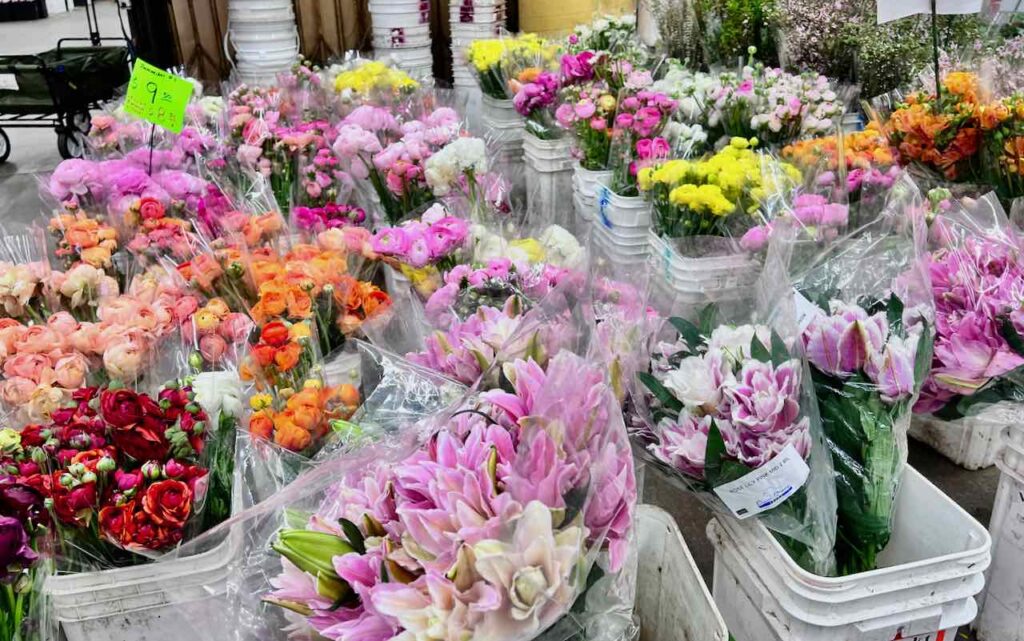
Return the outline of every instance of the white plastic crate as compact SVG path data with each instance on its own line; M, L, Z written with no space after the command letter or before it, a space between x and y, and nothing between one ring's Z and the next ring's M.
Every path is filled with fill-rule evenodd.
M983 408L976 414L952 421L946 421L930 415L914 415L909 434L915 439L928 445L955 463L969 470L984 469L994 464L1000 447L1000 435L1008 425L1021 425L1024 421L1024 404L1004 401Z
M894 639L952 639L956 629L973 621L977 608L974 598L984 587L984 573L991 560L991 538L981 525L917 471L907 467L896 502L896 516L891 541L879 557L879 569L846 577L830 578L812 575L795 564L763 525L755 521L715 520L707 528L716 552L714 595L735 638L762 641L890 641Z
M988 572L986 590L976 628L978 641L1024 641L1024 478L1019 471L1024 458L1024 453L1009 443L996 462L1001 473L989 528L993 543L993 561Z
M640 641L728 641L728 634L725 623L702 578L675 520L665 510L649 505L640 505L638 509L639 567L635 613L640 622Z

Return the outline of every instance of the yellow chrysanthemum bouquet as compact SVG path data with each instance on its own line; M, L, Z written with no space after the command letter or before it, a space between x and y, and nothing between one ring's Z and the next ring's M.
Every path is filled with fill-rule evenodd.
M757 151L758 140L737 137L716 154L697 160L671 160L654 167L643 168L638 174L638 187L653 203L655 233L670 238L694 236L725 236L751 225L732 225L741 217L746 217L752 225L758 222L755 217L768 196L790 190L800 184L802 177L796 168Z
M475 75L484 95L500 100L512 99L515 92L514 87L516 83L522 84L533 80L557 58L557 47L534 34L522 34L517 36L473 41L466 50L466 58L471 70Z

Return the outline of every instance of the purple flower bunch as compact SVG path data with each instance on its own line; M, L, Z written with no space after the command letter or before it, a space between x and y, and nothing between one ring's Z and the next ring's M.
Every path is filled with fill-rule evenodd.
M594 79L595 73L594 64L596 56L594 51L585 50L576 54L568 53L562 55L560 62L560 69L563 82L567 84L578 84L590 81Z
M366 221L366 213L362 208L352 205L330 202L321 207L311 207L301 206L293 208L292 217L297 227L302 230L313 233L318 233L330 229L352 225L359 225Z
M511 391L490 391L440 425L433 421L421 425L433 434L413 452L396 461L377 461L332 486L305 529L283 529L273 547L282 555L282 570L266 600L302 613L307 624L325 639L370 641L429 638L441 632L445 638L502 641L531 638L565 615L586 587L589 560L600 553L604 570L615 575L625 566L637 494L632 462L619 408L599 368L570 353L553 356L546 372L533 361L510 362Z
M513 99L513 103L517 113L529 119L535 112L548 108L555 102L560 85L558 77L555 73L544 71L539 74L534 81L521 84Z
M371 239L372 250L382 256L391 258L417 269L427 266L450 262L459 251L466 248L469 235L469 221L449 215L442 205L434 204L419 219L404 222L399 225L380 229Z
M811 450L810 419L801 409L802 367L769 328L760 325L718 326L705 341L697 328L680 319L673 319L673 325L692 328L691 332L677 343L663 346L653 355L652 374L641 374L641 379L656 398L654 440L648 447L657 459L692 478L714 484L705 474L712 433L724 442L724 458L753 469L763 466L789 446L806 459Z
M936 336L931 373L913 410L924 413L936 411L965 397L970 397L1024 364L1024 356L1011 345L1006 336L1024 335L1024 313L1021 309L1024 298L1024 279L1019 248L987 238L973 237L965 240L962 246L943 248L933 253L930 260L930 271L936 314Z

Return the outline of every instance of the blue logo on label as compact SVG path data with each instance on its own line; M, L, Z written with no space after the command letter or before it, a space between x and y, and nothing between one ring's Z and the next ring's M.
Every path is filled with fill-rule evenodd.
M599 215L604 226L608 229L612 229L612 224L610 220L607 216L607 208L610 203L610 192L608 188L602 185L599 192Z
M795 488L791 485L771 495L769 495L757 502L758 508L766 508L773 505L790 494Z

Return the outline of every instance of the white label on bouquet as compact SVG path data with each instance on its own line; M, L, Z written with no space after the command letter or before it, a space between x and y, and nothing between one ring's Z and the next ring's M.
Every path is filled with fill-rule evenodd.
M813 320L822 311L798 291L794 289L794 300L797 326L802 334Z
M982 8L983 0L877 0L877 23L880 24L917 14L930 14L932 10L932 3L936 2L936 13L942 15L953 15L979 13Z
M0 90L6 90L19 91L19 86L15 74L0 74Z
M714 488L715 492L736 517L742 520L773 508L787 500L805 484L809 475L809 467L791 444L785 447L782 452L768 463L739 479Z

